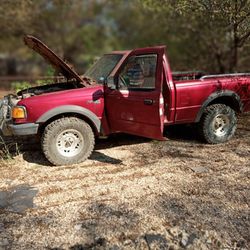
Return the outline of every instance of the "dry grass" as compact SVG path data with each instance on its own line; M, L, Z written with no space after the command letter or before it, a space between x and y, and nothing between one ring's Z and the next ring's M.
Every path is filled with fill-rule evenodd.
M249 245L249 204L250 195L249 190L250 182L249 178L250 156L250 113L241 118L236 136L228 143L221 145L206 145L199 142L191 128L171 128L167 134L170 139L164 143L136 137L121 135L113 137L106 141L97 142L96 150L91 159L81 164L69 167L51 167L38 150L26 151L16 156L11 165L1 168L0 185L2 192L2 197L8 195L9 201L0 211L0 245L9 249L152 249L178 249L186 247L190 249L247 249ZM16 209L16 205L28 200L32 200L34 204L33 208Z

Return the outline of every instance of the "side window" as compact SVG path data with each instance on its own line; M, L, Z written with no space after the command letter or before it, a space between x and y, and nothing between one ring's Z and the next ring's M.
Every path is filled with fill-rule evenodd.
M148 89L155 89L155 79L156 71L157 59L157 55L155 54L149 54L147 55L143 55L130 57L126 64L123 67L119 75L118 84L119 89L135 89L139 90Z

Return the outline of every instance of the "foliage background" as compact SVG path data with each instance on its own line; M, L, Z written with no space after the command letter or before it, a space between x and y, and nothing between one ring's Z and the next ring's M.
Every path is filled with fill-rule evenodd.
M25 47L22 41L23 34L31 34L39 38L67 61L74 65L79 73L83 73L96 57L106 52L113 50L130 49L139 47L163 44L167 45L167 50L171 64L173 70L201 70L211 73L238 72L250 71L250 0L181 0L177 1L171 0L35 0L2 0L0 7L0 75L45 75L48 70L47 66L40 57Z

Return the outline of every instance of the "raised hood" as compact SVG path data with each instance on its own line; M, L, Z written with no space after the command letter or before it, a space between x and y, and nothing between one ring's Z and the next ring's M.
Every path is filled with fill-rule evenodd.
M35 51L41 55L47 62L51 64L56 71L61 73L63 75L68 79L75 79L82 83L84 86L88 86L87 81L84 80L78 73L59 57L49 48L42 42L38 39L36 37L29 35L25 35L24 37L24 41L27 46Z

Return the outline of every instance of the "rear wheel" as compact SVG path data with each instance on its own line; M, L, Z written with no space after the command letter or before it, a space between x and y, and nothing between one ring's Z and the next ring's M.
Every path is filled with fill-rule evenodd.
M84 121L80 119L73 117L66 117L54 121L47 126L44 131L42 138L42 149L46 157L52 164L57 165L69 165L81 162L85 160L89 157L93 150L95 141L93 132L90 126Z
M227 106L223 104L214 104L206 108L199 124L200 132L205 141L211 144L213 144L222 143L227 141L234 135L237 125L237 118L235 113L234 110Z

